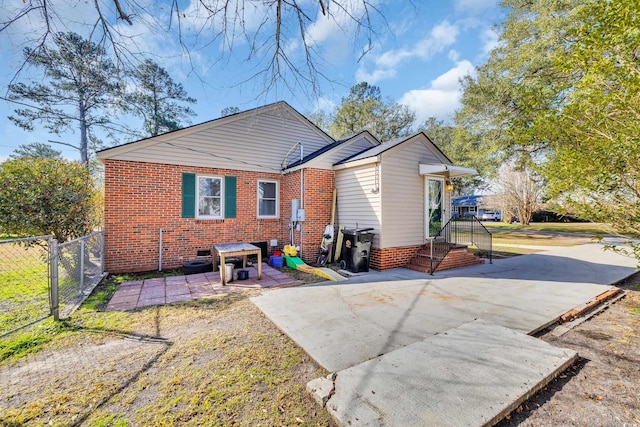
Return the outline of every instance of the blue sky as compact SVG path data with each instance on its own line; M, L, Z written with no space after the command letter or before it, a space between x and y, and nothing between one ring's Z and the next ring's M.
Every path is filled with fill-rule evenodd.
M503 19L504 13L495 0L439 0L417 1L373 0L369 2L383 13L385 21L376 13L372 13L376 33L371 50L359 60L363 39L358 37L354 22L332 9L337 20L331 20L318 11L318 0L303 0L298 2L308 8L311 20L305 35L316 53L320 70L330 81L321 81L319 97L310 97L306 88L295 85L290 75L285 75L285 79L294 89L289 91L284 84L264 93L264 76L248 79L263 67L270 52L266 47L247 61L247 39L239 36L231 39L232 49L216 40L212 44L210 36L220 22L204 22L196 1L181 0L183 39L191 48L188 55L181 47L176 34L176 25L168 26L168 12L164 3L156 0L139 0L147 13L140 13L134 17L133 25L112 21L119 33L133 37L127 40L130 50L155 60L199 102L193 108L198 114L193 120L194 124L217 118L224 107L235 106L243 110L279 100L286 101L303 114L337 105L353 85L363 81L379 86L382 94L415 110L419 123L431 116L448 121L459 104L459 79L467 74L474 75L475 67L483 63L498 39L493 27ZM0 90L5 96L7 86L22 62L22 49L41 29L42 21L34 14L0 33ZM18 145L33 142L46 142L50 139L74 142L79 138L77 132L60 136L48 134L42 126L37 125L34 132L22 131L6 118L16 107L0 99L0 161L4 160ZM90 4L80 0L51 0L59 19L54 26L55 31L75 31L86 37L96 14ZM295 61L304 57L295 23L287 18L283 25L284 46L288 55ZM258 29L266 16L273 16L273 9L265 10L262 2L251 3L247 1L244 16L247 28L251 34ZM30 78L39 78L35 69L19 74L19 81L28 82ZM77 152L69 148L53 145L67 157L78 160ZM0 13L0 23L14 12L4 4ZM347 0L342 4L354 4L352 12L357 12L361 1ZM100 0L108 11L109 0ZM152 29L147 22L153 22L157 25ZM122 136L122 142L132 139Z

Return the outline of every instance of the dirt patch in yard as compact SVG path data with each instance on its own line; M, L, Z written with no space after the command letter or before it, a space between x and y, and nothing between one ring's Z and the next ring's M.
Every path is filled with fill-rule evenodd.
M578 352L580 359L576 364L497 425L501 427L528 426L640 426L640 273L637 273L619 286L628 291L624 298L611 305L605 310L560 336L556 336L550 331L540 338L555 346L569 348Z
M153 307L126 313L81 312L71 320L79 330L56 340L55 345L15 361L9 361L0 367L0 425L109 426L196 425L304 425L333 426L330 416L306 393L306 382L328 374L276 328L248 299L248 295L234 295L224 298Z

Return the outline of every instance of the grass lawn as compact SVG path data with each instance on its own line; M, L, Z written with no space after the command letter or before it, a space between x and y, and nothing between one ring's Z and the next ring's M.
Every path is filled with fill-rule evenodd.
M49 283L48 279L47 250L39 246L27 247L12 243L2 243L0 247L0 334L6 332L32 320L45 316L49 313L48 290Z
M493 245L493 256L497 258L504 258L535 253L540 250L528 248L515 247L503 246L499 246Z
M67 425L75 423L96 426L167 425L280 425L333 426L331 418L305 391L307 381L328 374L270 322L248 299L251 293L233 294L229 296L153 307L126 312L104 312L104 307L122 281L141 278L134 275L109 277L69 319L55 324L47 320L0 339L0 425ZM12 381L12 372L24 372Z
M594 242L593 239L586 237L578 237L562 235L540 234L529 234L514 232L504 231L492 231L493 246L498 246L508 244L528 245L539 246L570 246Z
M512 229L523 230L550 231L574 233L602 234L606 234L610 232L610 228L607 224L599 223L591 223L587 222L583 223L558 223L550 222L532 223L527 226L517 223L509 224L501 222L485 222L484 225L488 228L498 228L507 230Z
M594 239L587 237L581 237L566 235L520 233L509 229L491 229L494 256L499 257L509 257L534 253L541 251L539 247L550 246L548 247L568 246L572 246L594 242Z

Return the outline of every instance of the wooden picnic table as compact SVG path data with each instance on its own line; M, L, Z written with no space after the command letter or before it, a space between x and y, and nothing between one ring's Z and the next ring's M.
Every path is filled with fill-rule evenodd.
M243 268L246 268L247 260L247 255L257 255L258 261L258 279L261 280L262 266L262 253L260 248L251 244L238 242L240 243L236 243L214 244L213 263L214 271L218 264L218 257L220 260L220 272L221 282L224 287L226 284L226 277L225 258L243 256Z

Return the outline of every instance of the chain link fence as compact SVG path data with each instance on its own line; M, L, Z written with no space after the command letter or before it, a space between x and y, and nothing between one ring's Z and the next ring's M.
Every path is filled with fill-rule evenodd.
M57 253L57 266L52 264L53 270L52 279L52 286L55 291L57 284L58 308L58 314L60 318L66 318L89 296L95 287L103 279L103 232L99 231L78 239L57 245L52 254ZM54 313L55 317L56 304L53 304Z
M51 314L50 299L50 276L49 261L52 236L33 237L0 241L0 337L20 327L34 323L47 317Z
M103 232L99 231L75 240L60 244L51 236L42 236L0 241L0 337L52 315L56 320L70 316L92 291L105 275L104 270L104 257Z

